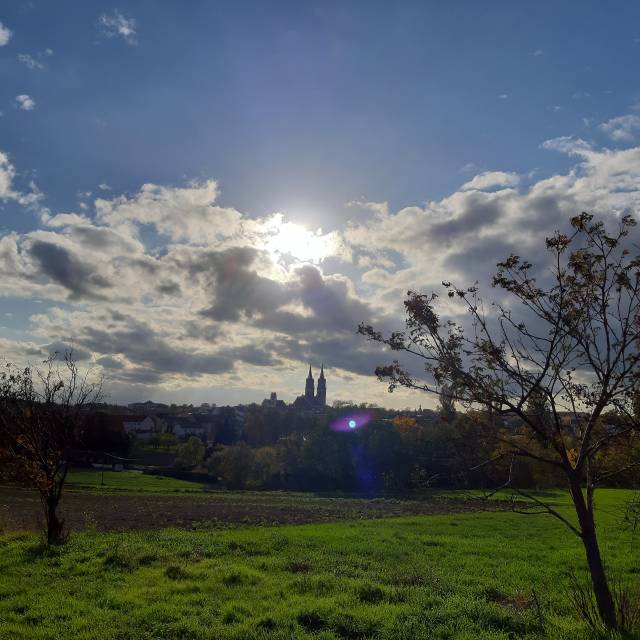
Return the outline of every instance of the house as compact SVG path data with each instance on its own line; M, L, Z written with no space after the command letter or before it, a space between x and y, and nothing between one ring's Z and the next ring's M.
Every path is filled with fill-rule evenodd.
M130 419L123 422L123 427L126 434L132 435L141 440L148 440L156 435L155 423L151 417L148 416L140 420L132 420Z
M187 439L192 436L195 436L201 439L205 439L206 435L205 426L194 421L186 420L181 420L173 422L173 434L179 439Z

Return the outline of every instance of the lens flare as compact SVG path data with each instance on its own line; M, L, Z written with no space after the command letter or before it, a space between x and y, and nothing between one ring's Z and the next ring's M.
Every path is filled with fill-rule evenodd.
M372 412L358 412L344 415L333 422L329 427L334 431L345 432L354 431L364 426L370 422L373 416Z

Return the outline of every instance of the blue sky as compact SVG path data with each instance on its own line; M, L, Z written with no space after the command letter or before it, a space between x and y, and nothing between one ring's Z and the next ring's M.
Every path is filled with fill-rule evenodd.
M53 2L15 0L0 9L6 43L0 47L0 148L13 172L0 212L0 235L15 236L22 267L5 266L28 275L29 287L11 286L4 291L4 338L36 349L64 338L65 330L84 341L89 361L116 356L119 364L111 372L115 394L138 394L220 401L249 394L258 400L282 379L284 396L295 396L303 355L331 361L336 328L313 326L297 347L282 345L291 335L257 302L231 319L202 311L216 306L222 284L217 270L190 301L194 320L239 349L250 343L264 345L272 360L250 356L227 369L194 364L194 370L158 366L157 375L124 380L116 371L153 369L158 363L100 351L83 333L97 318L85 314L115 310L140 320L141 306L163 308L173 303L145 290L137 300L74 288L73 268L114 293L132 274L121 273L122 253L108 254L95 245L93 256L74 254L71 245L90 225L135 239L123 255L142 255L154 268L182 242L182 250L221 252L248 245L260 254L243 262L243 270L284 285L283 308L307 318L319 311L304 299L304 265L326 278L321 284L357 316L361 312L392 324L391 300L400 311L403 281L424 271L410 242L384 242L377 225L397 229L411 207L422 208L424 219L409 221L433 243L430 215L458 216L476 191L461 185L487 173L479 192L515 190L519 206L531 205L532 190L573 171L595 175L595 183L562 186L595 207L607 150L621 154L635 148L640 90L634 72L640 61L640 5L634 2L491 2L150 2ZM264 247L265 223L276 212L313 233L319 226L333 248L299 255L281 242L276 253ZM203 250L200 231L184 235L167 225L183 226L181 207L212 207L206 215L229 222L232 210L264 227L229 235L212 234ZM144 184L157 185L151 206L172 201L161 224L151 213L107 214L94 204L97 198L114 203L123 198L143 208L140 191ZM380 393L364 381L365 359L355 367L332 363L346 395L368 400ZM222 343L196 345L162 327L157 315L147 321L151 344L189 344L189 349L220 358ZM496 262L501 246L487 229L485 243L467 252ZM618 156L633 183L636 157ZM67 253L32 249L43 238ZM186 274L181 275L181 296L173 307L185 309ZM66 212L84 217L72 224L55 216ZM207 197L201 185L215 180L215 197ZM594 152L587 157L576 144L580 139ZM459 264L444 252L438 259L444 264ZM300 230L288 235L290 244L300 243ZM440 240L440 246L459 242L454 235ZM436 274L415 284L429 286Z

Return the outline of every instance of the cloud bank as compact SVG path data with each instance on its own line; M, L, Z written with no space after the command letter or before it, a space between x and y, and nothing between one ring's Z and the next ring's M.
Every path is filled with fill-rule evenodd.
M408 289L437 290L444 279L466 285L478 280L486 289L496 263L511 253L540 258L544 237L565 226L568 218L584 210L610 218L638 211L640 203L640 147L609 149L569 136L544 142L549 153L560 153L572 159L568 171L533 180L508 171L487 171L477 174L442 199L394 210L385 202L351 202L363 214L327 233L309 231L277 212L261 218L250 217L238 209L219 204L220 187L213 178L177 186L145 184L135 193L110 196L107 189L80 211L52 213L39 208L39 226L28 232L5 231L0 237L0 295L46 302L47 311L30 315L30 339L3 343L4 352L28 358L71 339L86 360L103 369L113 388L169 390L233 385L268 390L280 379L303 370L307 362L324 363L351 389L361 391L355 399L380 399L380 387L370 374L387 356L355 334L358 322L372 323L384 329L400 327L403 297ZM24 193L15 188L16 170L7 155L0 152L0 199L38 209L42 198L35 187Z

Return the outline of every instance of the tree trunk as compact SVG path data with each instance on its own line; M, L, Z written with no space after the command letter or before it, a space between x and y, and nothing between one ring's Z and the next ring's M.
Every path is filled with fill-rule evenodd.
M63 542L63 521L58 518L57 509L59 498L55 495L48 495L45 499L45 509L47 532L47 544L51 546Z
M570 486L571 493L580 526L581 536L589 569L593 590L599 614L604 625L610 629L618 628L614 601L609 586L598 544L593 513L587 507L579 481L572 480Z

